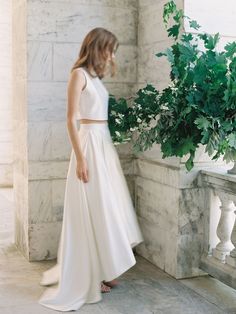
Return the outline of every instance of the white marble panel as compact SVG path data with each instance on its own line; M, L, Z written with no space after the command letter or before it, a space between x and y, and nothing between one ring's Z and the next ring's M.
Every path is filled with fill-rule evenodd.
M123 97L130 97L134 92L133 93L134 85L136 84L127 82L126 83L120 82L111 82L104 81L104 84L108 90L110 94L111 94L118 98ZM135 89L135 93L137 90L138 89Z
M126 180L127 184L131 197L133 203L133 205L135 201L135 197L134 184L134 177L129 175L125 175Z
M133 160L131 158L127 158L120 156L119 157L122 168L123 171L125 175L129 176L133 176L134 172L133 169L134 171L133 164Z
M168 41L163 42L159 43L158 42L142 46L139 47L139 51L138 78L139 82L147 82L152 84L159 89L160 87L159 83L164 83L166 87L170 82L169 74L170 72L170 67L169 63L165 57L158 58L155 54L164 51L169 45ZM153 83L157 81L157 85Z
M29 227L29 245L30 249L29 256L29 261L37 261L42 260L53 259L57 257L58 246L60 237L61 229L61 222L53 222L49 223L43 223L31 224Z
M29 172L28 177L29 180L38 180L49 179L47 180L56 179L62 179L66 178L69 164L69 160L65 161L41 161L29 162L28 169Z
M142 159L139 159L135 160L135 171L134 169L135 174L143 178L145 178L151 180L155 182L159 182L160 184L164 184L168 186L177 187L179 186L179 171L177 167L175 169L173 166L168 167L165 165L157 164L159 163L149 162L148 160Z
M168 36L167 32L162 20L163 10L163 6L166 1L154 1L152 5L146 5L141 7L139 13L138 36L138 45L141 46L155 42L166 41Z
M115 7L102 5L98 3L96 4L87 5L72 1L68 3L63 2L47 1L47 5L40 1L29 1L28 8L28 39L31 40L50 41L65 42L81 42L87 33L94 27L104 27L115 33L122 43L136 44L136 30L137 10L132 7L131 8Z
M139 10L141 11L145 8L143 7L148 7L153 5L156 4L161 4L159 3L163 2L163 0L138 0L139 6Z
M199 268L201 255L203 251L203 235L201 234L186 234L178 237L178 241L177 243L178 247L177 256L177 263L176 278L178 279L182 278L186 278L198 276L204 274L204 272Z
M159 4L163 3L162 4L166 3L166 1L164 0L138 0L140 10L144 9L142 8L146 6L151 6L158 3ZM175 0L175 2L178 6L179 7L183 7L184 0Z
M70 144L69 134L68 134L66 121L61 121L63 122L56 122L52 123L51 127L52 127L51 148L51 156L52 160L67 160L69 159L72 147L71 142Z
M47 42L33 41L28 41L27 53L28 59L27 58L28 80L31 81L48 81L52 80L52 55L53 47L52 43Z
M43 122L35 122L29 123L28 128L28 152L29 160L34 161L64 160L68 160L71 150L71 146L67 132L66 122L50 122L47 121Z
M138 1L136 0L112 0L112 3L111 0L69 0L72 3L78 4L78 1L80 5L97 5L113 7L132 8L137 9L138 7ZM41 0L42 3L57 2L55 3L61 2L67 4L68 4L68 0L45 0ZM30 2L38 2L38 0L30 0ZM20 1L22 0L17 0ZM6 1L8 0L4 0Z
M155 223L152 223L138 216L138 219L142 233L144 237L145 241L136 247L136 249L137 253L144 257L151 262L162 269L164 269L165 265L165 250L167 250L166 243L166 230L165 230L161 228L156 228L156 227Z
M68 43L66 42L60 43L57 42L53 44L53 80L56 81L68 81L70 74L70 72L79 55L79 51L81 44L82 43Z
M28 82L28 119L30 122L51 121L65 121L66 119L67 92L66 83L52 82Z
M135 156L140 159L158 163L165 165L170 165L174 167L179 167L180 165L181 159L177 157L173 156L172 157L162 158L162 154L161 149L159 144L154 144L151 148L143 152L134 153Z
M51 160L52 152L52 123L47 121L43 122L43 121L40 122L29 122L28 125L28 157L30 161L32 161Z
M28 261L29 257L29 248L28 229L28 224L26 224L26 221L15 215L15 220L14 218L15 226L15 230L14 237L15 244L17 248L23 255ZM22 211L23 209L25 207L22 207Z
M132 145L129 143L124 143L120 144L116 144L115 147L118 153L121 158L130 158L130 159L134 158L134 156L132 152Z
M29 184L28 188L29 198L29 223L32 224L37 224L46 222L50 222L54 221L53 219L52 204L52 185L50 180L40 180L38 181L30 181Z
M52 210L53 214L52 221L61 221L63 217L64 204L64 200L66 183L66 178L64 179L51 180L52 188Z
M178 219L179 211L178 206L180 199L180 190L160 184L157 182L154 183L152 180L146 179L140 177L136 177L135 184L135 194L136 200L135 207L136 205L138 215L142 217L147 220L156 224L157 228L162 228L168 230L172 233L177 235L178 231Z
M113 82L113 81L121 83L136 83L137 77L137 68L138 54L138 50L136 46L134 45L120 45L116 53L117 71L117 75L113 78L108 77L103 81L108 82Z
M177 257L178 247L178 243L176 234L172 233L167 230L166 235L165 241L166 245L165 256L165 266L164 268L165 272L171 275L176 278L177 272Z
M205 200L205 193L204 189L196 187L192 189L181 189L181 196L179 202L178 219L177 217L178 229L178 234L182 235L187 234L197 234L199 235L204 233L204 222Z
M136 46L132 45L120 45L118 49L116 54L117 70L117 74L112 78L108 76L104 77L103 82L106 83L110 82L112 83L116 82L123 83L135 83L137 74L136 72L137 54L137 50ZM53 51L54 51L53 58L53 77L54 81L68 81L70 71L77 59L78 53L79 55L80 44L62 43L55 43Z

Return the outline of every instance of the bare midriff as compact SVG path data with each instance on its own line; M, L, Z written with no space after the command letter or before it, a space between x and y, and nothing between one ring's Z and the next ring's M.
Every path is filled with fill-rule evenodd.
M99 120L85 119L80 119L79 122L83 124L96 123L107 123L107 120Z

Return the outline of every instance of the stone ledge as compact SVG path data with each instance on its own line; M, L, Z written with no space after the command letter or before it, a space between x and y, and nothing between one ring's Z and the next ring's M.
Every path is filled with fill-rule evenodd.
M224 191L230 194L236 194L236 177L235 175L231 175L227 173L228 167L223 167L219 168L213 168L202 170L200 171L200 175L198 179L198 185L204 187L209 187L214 189L218 189L222 191Z
M219 261L213 257L211 256L206 256L206 255L201 258L200 267L202 269L212 276L216 278L227 285L232 287L232 288L236 289L236 269L226 264Z

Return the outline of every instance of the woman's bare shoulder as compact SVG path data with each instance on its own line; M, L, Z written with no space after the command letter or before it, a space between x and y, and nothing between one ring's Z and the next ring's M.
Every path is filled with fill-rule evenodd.
M83 69L80 67L73 69L73 71L71 71L70 76L70 81L72 81L77 82L83 86L83 90L86 86L86 81L87 83L85 72L84 74L84 69Z
M70 74L71 74L71 76L77 77L77 78L86 76L84 74L84 69L80 67L77 68L73 69Z

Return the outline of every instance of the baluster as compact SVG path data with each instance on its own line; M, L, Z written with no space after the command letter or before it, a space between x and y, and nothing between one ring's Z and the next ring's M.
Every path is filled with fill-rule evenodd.
M225 260L226 255L229 255L230 251L234 248L234 246L231 241L231 236L235 220L234 210L235 208L233 202L230 197L230 195L220 191L217 191L217 195L219 196L221 203L220 210L221 208L221 214L217 228L217 235L220 240L220 241L217 245L213 250L213 256L218 259L222 261L226 261Z
M233 244L234 248L231 250L229 255L227 256L226 257L226 263L234 267L236 267L236 219L235 221L232 234L231 237L231 241ZM236 203L234 200L234 204L236 207ZM234 211L234 214L236 214L236 211Z

